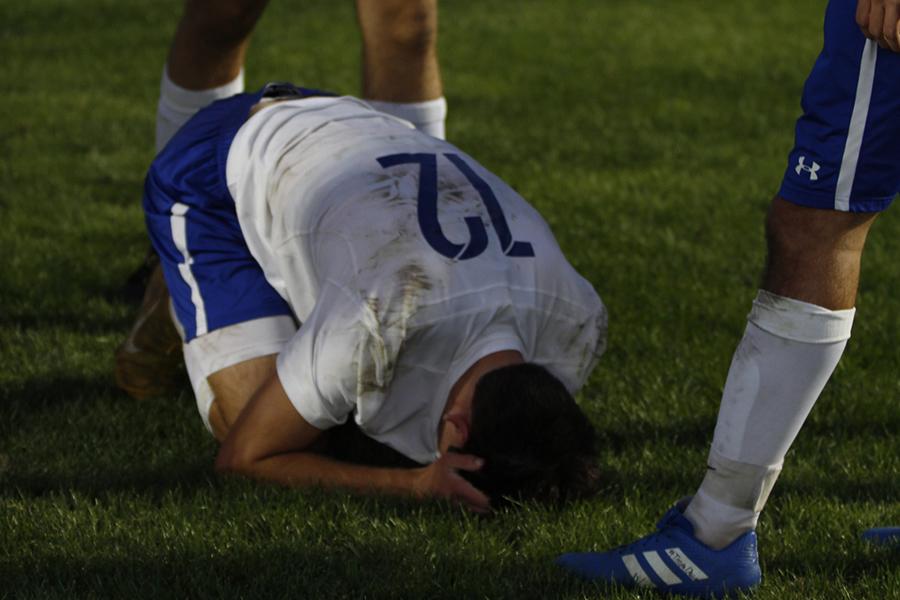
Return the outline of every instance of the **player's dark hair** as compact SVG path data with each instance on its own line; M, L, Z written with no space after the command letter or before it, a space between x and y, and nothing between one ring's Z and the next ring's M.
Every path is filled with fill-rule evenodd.
M485 460L484 468L477 472L460 471L472 484L490 497L495 508L509 498L555 503L588 496L596 492L599 477L595 449L596 431L562 382L541 366L529 362L499 368L481 376L474 391L469 436L461 452L478 456Z

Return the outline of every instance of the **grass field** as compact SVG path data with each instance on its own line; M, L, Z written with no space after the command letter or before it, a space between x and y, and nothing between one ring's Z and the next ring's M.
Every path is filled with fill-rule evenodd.
M483 519L449 506L296 491L219 478L210 470L216 447L201 425L188 386L175 396L138 404L114 388L111 355L130 323L132 309L117 292L147 247L139 201L143 173L150 161L159 72L181 6L177 0L5 0L0 3L0 450L0 597L493 598L649 597L573 581L552 567L557 552L616 546L648 531L670 503L699 484L728 363L745 323L763 260L762 216L782 174L804 79L820 45L824 0L757 3L714 3L701 0L442 2L440 51L449 106L448 137L508 181L544 213L572 262L596 287L610 308L610 347L579 399L601 433L600 459L607 484L599 497L556 512L528 505ZM900 598L899 554L866 548L857 538L864 527L900 522L900 319L900 219L890 210L876 224L867 249L853 340L793 451L759 528L764 578L757 599ZM247 68L249 88L278 78L354 93L358 90L358 43L351 2L274 0L259 26Z

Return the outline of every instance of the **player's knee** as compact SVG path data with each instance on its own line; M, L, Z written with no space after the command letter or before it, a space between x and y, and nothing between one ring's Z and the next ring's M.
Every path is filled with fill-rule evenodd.
M765 229L767 251L763 281L763 286L773 292L786 294L783 282L795 279L798 271L805 272L804 266L814 264L822 260L829 260L830 251L825 251L825 233L811 221L815 218L810 209L802 209L777 198L772 204L766 218ZM808 219L802 217L806 211Z
M372 37L380 44L391 48L394 52L412 55L426 54L434 48L437 35L437 9L435 0L392 0L373 3L364 10L369 12L373 26L368 28L368 35Z
M802 253L804 246L808 246L809 242L803 228L793 219L787 217L785 212L777 209L774 203L767 214L765 222L765 231L769 260L776 260L782 257Z
M859 255L862 251L868 230L875 217L873 213L850 213L833 210L812 208L797 205L780 198L775 198L767 215L765 226L768 250L772 259L784 258L804 260L844 254Z
M243 39L250 34L267 3L267 0L187 0L184 16L184 24L189 27L192 33L203 38L208 44L230 44L237 40Z

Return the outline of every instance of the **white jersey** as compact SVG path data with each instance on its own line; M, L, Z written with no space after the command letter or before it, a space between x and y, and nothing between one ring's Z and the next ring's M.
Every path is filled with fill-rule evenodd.
M278 356L277 372L291 402L308 423L322 430L344 422L352 413L364 433L423 464L436 460L439 424L452 386L477 360L500 350L514 350L555 374L573 393L582 386L605 347L606 311L594 289L567 263L545 221L516 192L451 144L416 131L411 124L378 112L360 100L347 97L302 99L279 103L258 112L245 123L233 141L227 160L227 182L247 244L273 287L286 299L303 325Z

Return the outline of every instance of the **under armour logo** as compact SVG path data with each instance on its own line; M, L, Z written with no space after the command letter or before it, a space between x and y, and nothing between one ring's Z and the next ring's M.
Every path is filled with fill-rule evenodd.
M800 156L799 159L798 164L795 168L795 172L799 175L804 171L808 172L810 180L814 181L818 180L817 172L821 169L820 165L814 161L812 162L811 166L805 164L805 156Z

